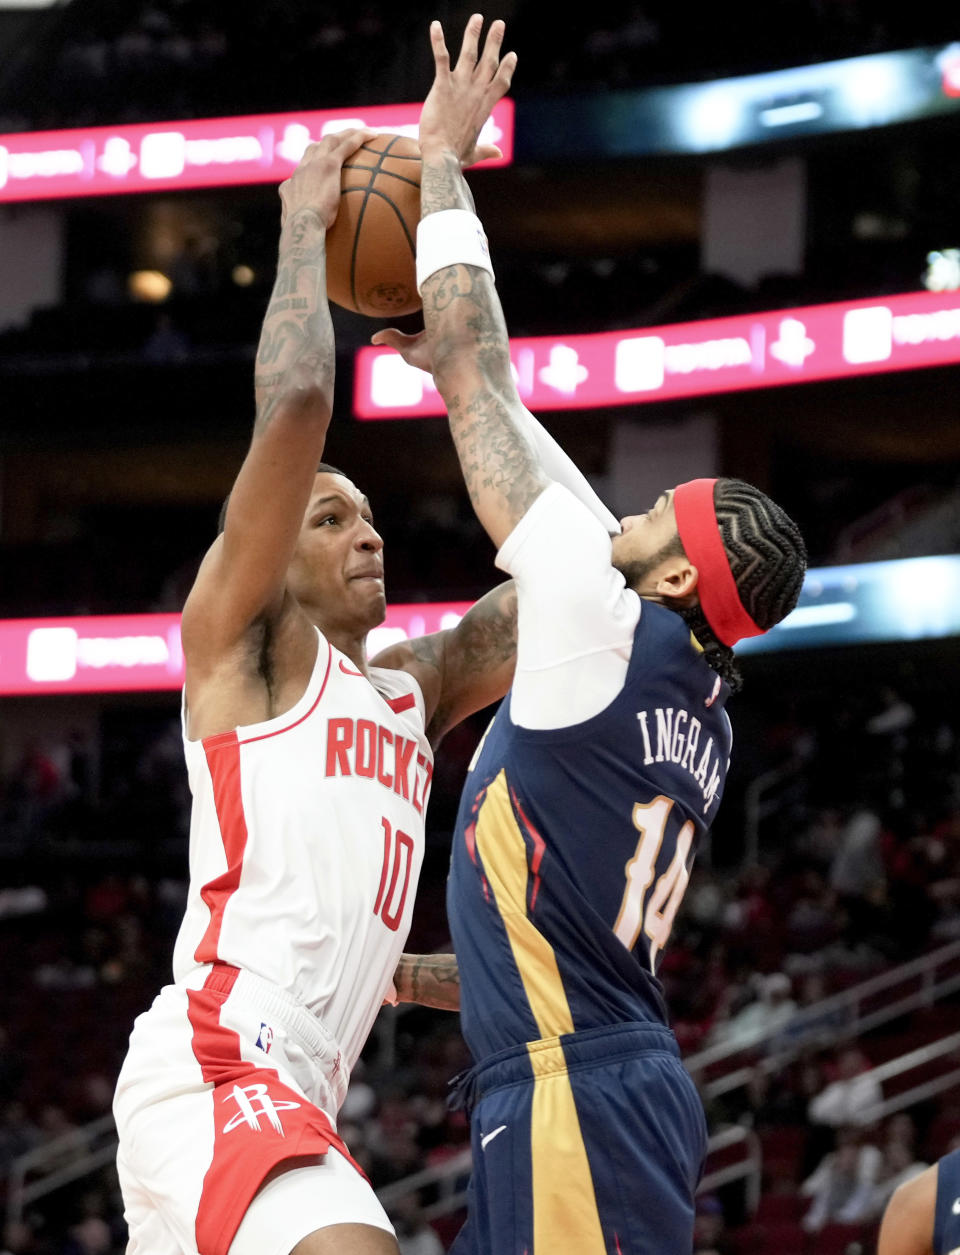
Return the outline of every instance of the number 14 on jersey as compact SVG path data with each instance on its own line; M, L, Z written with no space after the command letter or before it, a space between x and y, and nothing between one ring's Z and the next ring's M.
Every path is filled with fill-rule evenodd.
M653 884L656 867L670 814L674 804L672 799L660 795L647 804L634 804L632 820L641 835L632 859L626 865L626 885L614 930L615 934L628 950L633 950L642 930L649 940L650 970L655 971L657 955L665 947L689 879L687 862L695 831L693 821L685 822L677 836L675 853L667 868Z

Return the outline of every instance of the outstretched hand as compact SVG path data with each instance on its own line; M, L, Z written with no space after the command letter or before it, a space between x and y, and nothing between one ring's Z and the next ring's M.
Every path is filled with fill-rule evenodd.
M477 145L479 134L494 106L509 90L517 60L516 53L509 52L501 58L500 53L506 26L500 18L492 23L480 52L479 43L483 20L482 15L474 14L467 21L457 64L452 70L441 23L433 20L429 29L435 65L435 79L421 111L419 136L421 149L425 156L430 150L453 151L464 167L501 155L500 149L493 145Z
M393 327L377 331L371 338L371 343L376 346L392 348L410 365L432 374L432 363L429 344L425 330L414 334L406 334Z

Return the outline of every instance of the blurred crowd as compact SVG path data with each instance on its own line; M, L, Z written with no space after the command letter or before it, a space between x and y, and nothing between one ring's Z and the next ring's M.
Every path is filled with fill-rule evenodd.
M266 0L254 10L218 5L206 0L118 0L96 5L96 21L90 21L91 5L75 0L72 13L61 14L45 28L43 44L27 63L33 77L30 97L2 101L9 129L153 120L192 116L399 101L418 97L426 59L424 30L435 10L416 2L399 8L374 0L350 6L330 0L318 6L299 0ZM621 88L686 77L757 72L783 66L785 44L792 62L828 60L949 38L948 17L932 5L865 4L862 0L791 0L773 10L752 0L719 7L700 6L692 22L683 7L656 0L627 4L600 3L556 23L549 5L507 2L495 13L509 19L511 40L523 53L523 92L576 88ZM453 30L462 17L448 8L442 15Z

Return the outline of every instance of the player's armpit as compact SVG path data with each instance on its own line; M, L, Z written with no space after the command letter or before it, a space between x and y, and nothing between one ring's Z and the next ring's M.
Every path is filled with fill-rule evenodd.
M415 955L411 954L402 954L393 980L398 1002L408 1002L443 1010L459 1011L460 1001L460 982L458 964L454 954Z
M933 1255L933 1237L937 1184L937 1166L935 1165L898 1187L889 1201L882 1220L876 1255Z

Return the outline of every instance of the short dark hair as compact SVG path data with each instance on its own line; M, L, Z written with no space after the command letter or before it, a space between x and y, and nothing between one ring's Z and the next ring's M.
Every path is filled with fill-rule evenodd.
M714 489L714 505L720 533L742 605L758 627L767 630L781 621L797 605L807 564L806 546L797 525L779 505L755 486L735 478L719 478ZM734 660L733 650L718 641L698 604L680 612L703 649L706 659L736 692L742 686L742 678Z
M223 533L225 525L227 512L232 492L227 495L223 502L218 516L217 533L218 536ZM331 464L320 462L316 469L316 473L329 473L342 475L346 477L346 473Z

